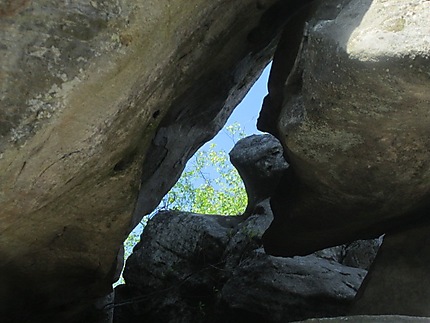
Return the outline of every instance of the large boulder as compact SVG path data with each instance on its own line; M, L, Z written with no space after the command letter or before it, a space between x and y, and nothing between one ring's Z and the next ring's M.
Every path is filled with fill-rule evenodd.
M403 231L386 235L380 250L363 285L360 289L357 299L351 311L352 314L393 314L415 316L430 317L430 279L429 275L430 267L430 226L427 222L419 226L407 228Z
M311 255L303 257L285 258L269 256L262 249L254 251L251 256L240 263L222 289L222 294L225 301L230 307L238 311L253 313L247 317L260 317L255 321L280 322L290 322L312 317L320 317L344 315L351 304L367 272L366 270L349 267Z
M405 2L400 0L359 0L350 2L338 1L340 5L329 20L313 19L306 30L306 36L302 40L300 53L293 67L284 76L285 82L271 85L281 87L270 92L260 124L276 135L282 143L290 168L272 198L271 203L275 219L263 238L267 252L277 255L304 255L320 249L358 239L376 237L428 216L424 209L430 204L430 91L430 45L430 13L428 1ZM289 48L279 47L273 66L275 75L277 66L282 67L282 52ZM271 108L278 117L275 124L263 117L270 113ZM272 102L282 102L280 108Z
M244 214L248 215L255 211L256 205L266 199L273 195L280 180L288 167L288 163L284 160L282 144L272 135L266 134L264 135L253 135L239 140L229 154L231 162L238 171L244 183L248 198L248 204Z
M116 303L127 302L126 294L138 295L145 302L137 302L132 312L126 308L116 313L116 321L120 322L137 321L141 319L154 322L188 322L203 321L203 310L207 312L211 310L210 306L216 302L217 291L221 288L220 278L224 261L223 254L229 239L238 222L238 218L169 211L164 211L156 215L148 224L141 236L141 240L127 261L124 273L126 286L118 288Z
M280 28L297 9L311 1L242 0L228 6L223 1L142 1L138 0L74 1L7 1L0 1L0 233L0 315L4 321L92 321L105 320L102 312L94 308L110 291L121 261L117 255L124 239L144 214L151 212L178 177L188 159L198 147L215 135L271 57L274 41Z
M334 251L326 251L323 256L319 253L303 257L285 258L269 256L263 252L261 238L264 231L270 223L272 216L269 210L260 205L258 214L253 214L246 218L198 214L174 211L162 211L149 221L141 236L141 240L127 261L124 273L125 285L117 286L115 290L115 323L142 321L161 322L285 322L314 317L345 315L355 296L367 271L363 269L346 266L337 261L325 258Z

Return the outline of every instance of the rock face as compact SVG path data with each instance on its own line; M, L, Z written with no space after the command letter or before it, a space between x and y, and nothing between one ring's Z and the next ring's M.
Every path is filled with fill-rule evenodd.
M254 210L257 204L273 195L280 180L288 167L288 165L283 156L283 148L279 141L273 135L268 134L264 135L255 135L240 139L229 154L231 163L237 168L244 183L248 197L248 205L245 214L251 214Z
M339 1L330 19L320 20L317 13L309 25L294 67L283 76L286 82L274 83L262 115L260 126L274 133L282 142L290 167L271 201L275 219L264 238L265 249L271 254L288 256L308 254L316 250L358 239L375 237L427 216L425 209L430 200L430 109L429 79L430 63L429 29L430 13L427 1L404 2L399 0L381 1ZM292 62L282 62L284 48L279 47L273 65L274 70ZM279 115L274 123L263 118L271 112ZM282 102L279 108L275 102Z
M144 321L181 322L286 322L315 317L333 316L346 314L367 271L363 268L373 261L377 248L371 248L381 242L358 241L353 244L327 249L305 257L281 258L267 255L262 248L262 235L269 226L273 218L269 202L270 186L288 166L283 157L281 144L271 135L253 135L239 141L230 153L231 158L256 198L249 200L251 213L236 217L206 215L172 211L159 212L149 223L142 234L140 241L127 261L124 276L126 284L116 288L115 323ZM352 266L342 265L346 259Z
M377 256L379 250L383 242L383 237L367 240L362 240L356 241L346 245L341 263L347 266L361 268L368 270Z
M271 57L281 28L285 26L274 56L273 68L259 126L280 139L290 168L279 167L279 184L274 193L262 177L256 181L263 187L252 188L252 178L246 179L251 202L246 214L248 219L240 225L220 217L216 222L199 215L195 230L200 240L184 245L171 240L169 265L182 264L180 252L185 252L192 265L170 277L176 284L172 296L159 301L144 315L167 315L176 301L184 308L182 319L208 314L207 300L217 299L233 317L240 318L242 304L253 304L245 300L233 305L223 293L208 290L200 284L215 277L221 281L211 287L227 286L230 278L253 267L250 262L245 269L237 253L258 258L262 254L253 252L274 211L274 220L264 237L265 251L284 256L304 255L323 248L389 233L388 258L382 258L374 270L376 278L390 260L403 266L405 262L394 259L395 249L410 251L413 241L403 247L395 232L428 216L430 191L429 36L430 13L427 0L354 0L301 1L295 0L241 0L231 4L224 1L173 1L108 0L102 1L0 0L0 318L6 322L109 322L111 286L122 266L121 243L143 215L151 212L179 176L188 158L217 132ZM139 304L166 282L159 282L164 258L154 256L154 276L141 281L129 271L129 287L122 288L123 296L137 297ZM251 241L241 242L247 234L245 230L229 240L230 225L246 230L252 229L249 220L262 225ZM266 264L291 268L300 264L267 256ZM376 284L359 302L378 297L380 290ZM230 274L215 275L219 261L225 261ZM345 259L343 246L330 251L332 259ZM350 297L340 282L339 302ZM405 313L428 313L405 307ZM200 301L187 298L193 289ZM267 152L280 156L279 146ZM196 268L203 271L196 279L193 273ZM424 226L418 236L428 236ZM287 298L280 303L291 306ZM254 217L261 212L265 218ZM283 312L272 319L287 315ZM152 255L140 255L152 260Z
M251 312L253 317L258 316L261 321L278 322L289 322L311 317L337 316L346 313L366 273L365 270L348 267L311 255L303 257L283 258L268 256L261 249L256 251L239 265L224 286L222 290L223 297L229 306L234 309Z
M117 255L126 236L143 215L151 211L180 174L189 156L220 129L228 116L271 57L273 41L282 25L295 10L311 1L239 1L232 6L220 1L102 1L4 1L0 2L0 99L0 281L2 288L0 295L0 314L2 320L22 322L52 321L93 322L108 320L94 307L110 292L117 268L121 268L121 260Z
M429 79L430 65L430 11L427 1L404 2L396 0L382 1L337 1L338 5L323 13L316 9L302 39L294 36L286 29L275 53L269 85L269 95L265 99L259 122L259 128L273 133L282 143L286 158L290 165L271 200L274 221L263 237L265 250L270 254L287 256L304 255L327 247L386 234L385 242L361 289L356 303L353 307L353 314L397 314L428 317L428 242L429 231L428 217L430 206L430 110ZM368 266L354 256L346 255L343 263L358 262ZM300 54L296 57L287 53L292 47ZM356 247L351 243L346 250L352 250Z
M126 284L116 288L115 312L115 323L143 321L155 322L286 322L314 317L345 315L366 273L364 269L348 267L331 260L324 259L317 255L310 255L305 257L283 258L266 255L261 247L261 235L269 224L272 217L270 213L254 214L243 220L239 217L229 217L165 211L155 216L144 230L140 242L128 260L124 274Z
M203 313L209 309L204 308L215 301L220 279L219 274L222 269L222 257L232 229L238 219L219 216L211 216L167 211L158 214L150 221L141 237L141 241L127 261L124 273L124 278L127 284L125 290L144 298L144 302L137 303L134 307L138 309L126 315L117 310L116 316L124 315L116 320L123 322L138 322L139 318L155 322L193 322L199 319L203 321ZM125 291L119 291L119 297ZM125 301L116 299L118 303Z
M360 291L351 313L356 314L393 314L430 317L430 311L428 305L430 301L429 284L430 286L429 269L430 246L429 223L417 227L411 228L404 231L386 235L383 244L368 276Z

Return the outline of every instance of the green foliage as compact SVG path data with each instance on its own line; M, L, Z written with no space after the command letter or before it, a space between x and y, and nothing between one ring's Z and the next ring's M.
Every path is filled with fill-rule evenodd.
M215 144L211 144L208 150L199 150L187 165L181 177L175 185L163 199L159 206L154 213L162 209L169 209L206 214L235 215L239 215L243 213L247 204L247 197L244 185L236 169L230 164L229 160L228 153L222 150L217 150ZM130 255L135 244L139 241L140 233L148 221L148 217L144 217L141 223L140 230L134 230L129 236L124 244L125 248L125 259ZM237 122L225 128L227 133L233 142L246 136Z
M243 213L247 204L247 198L245 189L242 181L236 169L230 164L229 160L228 153L222 150L217 150L215 144L211 144L208 150L199 150L187 165L181 177L175 185L164 198L161 204L161 208L185 211L206 214L238 215ZM245 136L237 123L225 128L234 142L237 136L241 137Z

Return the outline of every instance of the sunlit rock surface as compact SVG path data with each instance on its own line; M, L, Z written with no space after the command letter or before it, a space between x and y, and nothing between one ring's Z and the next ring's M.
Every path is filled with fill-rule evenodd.
M276 111L276 107L266 107L260 125L275 134L283 144L291 168L271 200L275 219L265 236L265 247L269 253L286 256L309 253L319 249L358 239L375 237L415 221L421 217L428 217L426 210L430 202L430 80L430 8L427 1L404 2L395 0L385 1L348 1L337 7L339 12L329 19L315 20L307 26L307 35L303 40L302 49L290 75L284 75L286 83L269 95L268 103L283 101L276 124L265 121L264 116ZM282 50L289 50L279 48L272 68L282 67Z
M288 9L282 4L272 8L275 0L259 1L242 0L228 6L221 1L141 1L137 0L75 1L4 1L0 2L0 263L0 311L2 320L22 322L52 321L95 322L108 319L94 305L110 292L115 273L121 268L121 259L115 260L123 240L144 214L151 211L180 174L187 160L196 149L215 134L270 59L273 41L283 21L277 14Z

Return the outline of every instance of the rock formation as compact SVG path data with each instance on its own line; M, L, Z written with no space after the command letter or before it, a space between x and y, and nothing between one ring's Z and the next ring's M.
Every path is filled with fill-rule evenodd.
M142 216L150 212L178 177L189 157L217 132L271 57L279 30L297 9L310 1L243 0L232 6L220 1L113 1L14 1L2 0L0 4L1 107L0 112L0 285L0 315L4 321L68 321L76 322L108 320L100 309L104 297L109 294L121 261L117 255L125 238Z
M304 257L282 258L267 255L261 247L261 235L270 223L272 215L267 213L253 214L241 223L241 217L231 217L197 214L173 211L164 211L152 218L143 232L140 242L127 262L124 277L127 284L116 287L115 312L115 323L145 321L152 322L289 322L306 318L342 315L346 314L366 273L364 269L345 266L336 261L324 259L317 254Z
M430 63L429 28L430 12L427 0L406 4L401 1L376 1L362 0L347 2L328 20L313 19L308 25L297 60L293 63L283 61L289 48L279 46L273 62L273 74L285 65L293 66L283 77L284 82L273 83L261 115L260 128L275 134L282 143L291 168L271 200L275 219L265 236L265 248L269 253L286 256L309 253L319 249L341 244L352 240L375 237L427 216L430 198L430 133L429 94L430 80L428 76ZM267 114L274 117L276 122L266 119Z
M267 134L262 136L258 135L251 136L238 141L230 153L230 160L239 172L245 186L248 198L248 204L244 215L248 215L254 212L257 204L269 198L273 195L280 180L288 167L288 165L283 156L283 149L279 141L273 135Z
M417 316L428 316L428 249L430 198L430 95L428 90L430 86L430 9L428 1L405 2L396 0L384 1L361 0L341 2L322 20L317 9L307 26L302 39L294 39L287 29L284 33L274 56L268 95L265 100L258 127L273 134L281 141L290 166L271 199L274 220L263 237L265 250L270 254L287 256L306 255L316 250L349 242L356 239L366 239L386 234L386 240L352 311L357 314L397 314ZM288 54L293 46L298 53L297 57ZM409 297L412 289L414 297Z
M274 255L297 256L360 239L375 238L385 233L388 241L365 286L355 307L356 313L369 314L393 312L388 301L375 308L364 306L383 293L383 287L375 283L375 277L397 277L407 272L418 277L427 269L425 262L417 261L417 268L406 267L407 259L395 259L397 248L407 258L426 236L430 196L429 32L430 14L428 0L405 1L397 0L240 0L233 4L220 1L173 1L106 0L102 1L0 0L0 286L0 318L6 322L110 322L112 315L112 285L122 267L122 242L143 216L151 212L180 175L188 158L205 142L214 136L274 53L268 89L258 126L279 139L290 167L284 172L275 192L248 187L251 203L247 211L248 221L269 223L268 219L258 220L252 215L273 210L274 221L263 237L265 250ZM398 284L401 288L422 287L418 293L426 303L426 284L406 281ZM238 244L230 244L229 248L214 248L215 258L234 254ZM429 315L420 308L405 306L398 314ZM223 222L217 233L223 244L227 243ZM404 292L391 306L410 301ZM389 273L389 263L399 263L399 271ZM229 268L236 268L238 258L231 256ZM344 247L337 247L331 256L340 257ZM420 251L425 256L429 252L424 244ZM256 241L243 245L252 250Z
M255 204L251 213L236 217L198 214L174 211L161 212L151 219L142 234L140 241L127 261L124 276L126 284L116 287L115 316L115 323L145 321L182 322L288 322L313 317L333 316L346 314L367 271L367 267L375 257L380 240L357 241L352 244L323 250L305 257L284 258L267 255L262 248L262 235L274 219L267 198ZM251 187L263 185L255 196L262 197L261 192L267 192L267 180L276 178L282 168L285 172L286 165L279 142L271 135L254 135L240 140L229 154Z
M387 314L410 315L430 317L430 311L428 305L430 301L430 279L428 274L430 269L430 251L428 247L430 242L429 225L423 224L418 227L407 228L403 231L386 235L378 256L372 266L372 270L366 278L351 312L355 314Z

